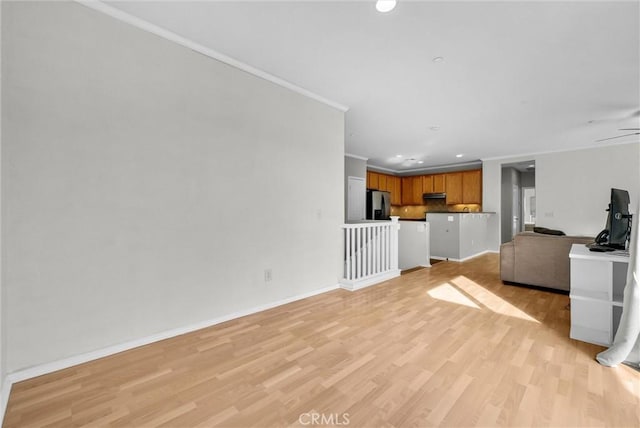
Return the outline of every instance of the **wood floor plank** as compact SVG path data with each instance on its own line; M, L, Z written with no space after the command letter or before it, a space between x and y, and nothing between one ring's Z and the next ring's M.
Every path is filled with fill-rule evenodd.
M444 262L356 292L337 290L13 385L3 426L8 428L29 426L144 427L185 427L310 426L310 417L325 418L321 425L337 425L346 415L350 427L459 426L580 426L640 427L640 373L624 365L610 369L599 365L593 357L604 348L569 339L568 296L502 284L499 278L499 258L492 253L461 263Z

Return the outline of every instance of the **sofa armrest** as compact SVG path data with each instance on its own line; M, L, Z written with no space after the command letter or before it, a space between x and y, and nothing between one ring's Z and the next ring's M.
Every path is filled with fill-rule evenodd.
M502 244L500 247L500 277L502 281L515 282L515 253L514 242L512 241Z

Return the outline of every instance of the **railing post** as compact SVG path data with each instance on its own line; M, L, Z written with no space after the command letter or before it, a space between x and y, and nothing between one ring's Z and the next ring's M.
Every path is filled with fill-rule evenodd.
M347 279L351 279L351 235L351 229L346 228L344 229L345 237L345 273L344 277Z
M391 236L390 243L390 259L391 264L390 269L393 270L397 270L399 265L398 242L398 232L400 227L399 220L399 216L391 216L391 228L390 232Z

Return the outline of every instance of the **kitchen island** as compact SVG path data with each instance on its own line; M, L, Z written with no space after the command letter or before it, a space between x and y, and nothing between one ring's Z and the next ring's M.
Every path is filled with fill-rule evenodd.
M489 212L475 212L471 213L459 212L433 213L426 213L426 220L430 226L430 253L431 258L443 260L464 261L488 251L489 247L488 243L489 239L488 233L490 221L495 221L495 213Z

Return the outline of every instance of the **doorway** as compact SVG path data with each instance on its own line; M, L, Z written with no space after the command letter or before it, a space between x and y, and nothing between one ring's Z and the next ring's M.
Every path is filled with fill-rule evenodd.
M501 190L501 211L500 215L501 241L503 243L511 241L516 234L526 230L533 230L535 223L535 161L531 160L507 164L502 165Z

